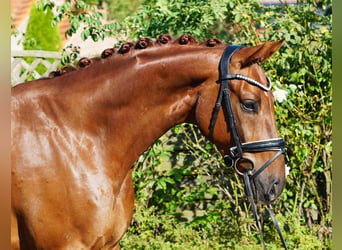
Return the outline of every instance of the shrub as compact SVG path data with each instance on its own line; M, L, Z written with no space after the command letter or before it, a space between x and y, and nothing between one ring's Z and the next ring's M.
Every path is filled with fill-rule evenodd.
M224 20L225 6L226 1L222 0L213 1L185 0L163 1L165 0L144 0L135 15L131 16L126 19L126 27L129 28L129 33L131 37L139 37L144 36L151 37L155 37L160 34L169 33L175 36L179 36L183 34L190 34L200 39L213 36L211 29L217 20Z
M332 42L331 35L331 16L329 12L331 1L307 1L292 5L263 6L257 1L226 1L226 20L222 20L222 8L213 15L214 6L208 1L190 1L191 11L184 11L183 1L174 1L169 4L162 1L147 1L138 11L139 15L128 19L132 28L131 33L135 36L154 36L160 33L170 33L177 36L181 32L186 32L199 37L215 36L231 43L253 45L272 39L284 39L284 44L279 52L262 66L273 80L275 87L288 91L287 100L276 104L277 122L281 136L286 139L288 149L287 162L291 169L286 188L275 208L283 217L278 218L283 222L286 237L290 248L304 249L331 248L331 155L332 151L331 138L332 134L331 119L332 96L331 79L332 74L331 61ZM179 170L171 169L163 173L156 172L148 190L136 185L137 193L148 193L150 198L145 199L145 206L156 205L160 215L172 214L176 217L185 209L184 204L193 205L203 202L206 195L210 194L225 195L224 200L218 199L208 208L203 216L198 216L187 224L191 230L195 230L204 237L210 235L210 242L219 239L218 246L212 248L224 247L242 249L250 249L251 245L258 242L253 221L249 221L249 207L244 201L242 184L221 165L220 158L210 143L191 139L198 137L197 133L182 126L183 136L188 134L182 143L188 145L188 157L195 155L201 160L194 165L188 162ZM228 186L223 182L207 183L200 181L194 192L185 193L183 189L176 188L178 181L190 174L191 178L200 179L202 175L220 176L227 179ZM275 230L269 225L269 234L264 237L278 243L272 247L280 246ZM203 22L195 23L205 13L211 16ZM163 187L153 180L163 181L167 177ZM169 155L178 154L177 150L168 151ZM161 144L156 144L147 154L152 152ZM159 157L152 161L157 165ZM194 168L201 173L193 174ZM216 170L208 167L215 166Z
M38 50L57 51L61 51L62 45L61 38L57 26L53 26L52 23L54 16L51 9L47 9L46 12L38 9L33 5L32 9L31 7L29 22L27 28L26 35L25 33L24 48L26 50Z
M291 168L286 187L275 208L289 246L295 249L331 249L331 167L332 137L331 115L332 111L331 60L332 45L331 18L331 0L320 0L298 1L298 5L282 4L274 6L264 6L255 0L221 0L217 1L203 0L183 1L145 0L135 13L126 18L124 22L105 26L90 21L89 17L82 16L71 25L75 28L81 20L89 24L82 37L100 38L110 34L119 34L122 30L133 39L143 36L153 37L162 33L169 33L174 36L186 33L202 38L216 37L230 43L253 45L272 39L285 39L281 50L262 65L273 81L275 86L288 92L287 99L280 103L275 103L277 122L281 136L286 139L288 150L286 159ZM260 240L249 207L244 198L243 186L231 168L225 167L220 156L213 145L200 136L196 128L190 125L180 125L173 129L173 136L160 138L136 163L134 175L136 195L136 210L129 232L125 235L121 244L122 248L207 249L253 249L259 247ZM269 220L265 214L265 236L270 250L280 248L280 242ZM171 162L172 168L163 168L164 162ZM189 210L194 213L190 219L184 213ZM178 144L188 145L180 152ZM208 182L207 175L212 177ZM176 142L169 139L176 138Z
M133 13L135 13L140 4L141 4L142 0L104 0L104 2L106 2L108 6L108 19L111 20L115 20L121 22L128 16L132 14Z
M28 23L26 33L24 39L23 46L25 50L37 50L56 51L60 51L62 47L62 43L58 28L54 25L52 25L52 21L54 17L53 13L51 9L49 9L45 12L41 10L37 9L35 5L33 5L30 12L29 22ZM47 70L45 66L40 64L36 67L36 71L42 75ZM24 60L30 64L36 59L31 57L26 57ZM25 80L27 81L34 80L34 76L30 73ZM50 63L52 63L54 59L50 59Z

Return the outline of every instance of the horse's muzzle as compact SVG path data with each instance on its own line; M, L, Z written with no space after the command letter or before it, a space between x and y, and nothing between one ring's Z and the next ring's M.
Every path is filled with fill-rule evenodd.
M254 179L251 183L253 195L258 202L261 203L266 204L270 204L272 203L279 197L283 190L285 185L285 176L283 177L276 177L268 178L261 175L258 176L258 177Z

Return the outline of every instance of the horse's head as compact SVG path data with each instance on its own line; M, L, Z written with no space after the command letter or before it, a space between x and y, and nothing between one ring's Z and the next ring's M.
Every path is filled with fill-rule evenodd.
M273 54L280 46L283 41L275 42L270 41L262 45L251 47L239 48L231 46L226 49L221 59L218 81L219 84L212 84L214 79L208 80L207 87L202 89L196 108L196 116L197 122L203 133L207 135L217 146L224 156L227 163L234 166L239 175L249 179L253 193L257 200L267 204L272 202L282 193L285 183L284 141L279 138L275 122L274 107L274 100L269 80L259 64Z

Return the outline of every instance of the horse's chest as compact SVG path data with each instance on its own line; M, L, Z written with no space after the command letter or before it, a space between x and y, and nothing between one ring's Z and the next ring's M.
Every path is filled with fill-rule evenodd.
M99 187L96 192L93 188L87 191L93 194L92 199L87 199L87 201L83 201L86 209L79 207L80 211L78 224L82 222L85 241L92 242L91 244L94 249L110 246L118 241L126 230L130 222L133 209L133 188L131 184L130 171L121 184L119 190L112 192L115 188L104 190Z

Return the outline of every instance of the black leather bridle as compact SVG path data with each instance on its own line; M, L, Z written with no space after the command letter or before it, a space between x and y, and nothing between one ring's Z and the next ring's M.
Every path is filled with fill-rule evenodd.
M246 194L251 204L253 213L260 232L264 249L266 249L263 237L263 233L261 227L254 200L256 193L254 182L255 178L270 165L273 161L286 152L285 142L282 138L278 138L242 143L238 130L234 116L230 94L229 83L230 80L242 80L267 92L271 90L271 82L267 77L267 86L247 76L238 74L229 74L229 68L231 59L235 52L244 47L231 45L226 47L220 61L219 67L220 79L216 82L220 83L220 88L217 100L212 116L209 129L210 133L210 137L213 137L214 128L220 108L222 105L225 116L226 123L229 124L229 129L235 145L229 149L229 154L224 155L224 159L226 164L234 167L238 174L243 176ZM244 155L245 152L251 153L273 151L276 153L259 168L255 169L253 161ZM287 249L287 246L278 224L274 216L270 205L268 205L268 210L273 222L282 241L284 248ZM241 162L247 162L250 168L240 168Z

